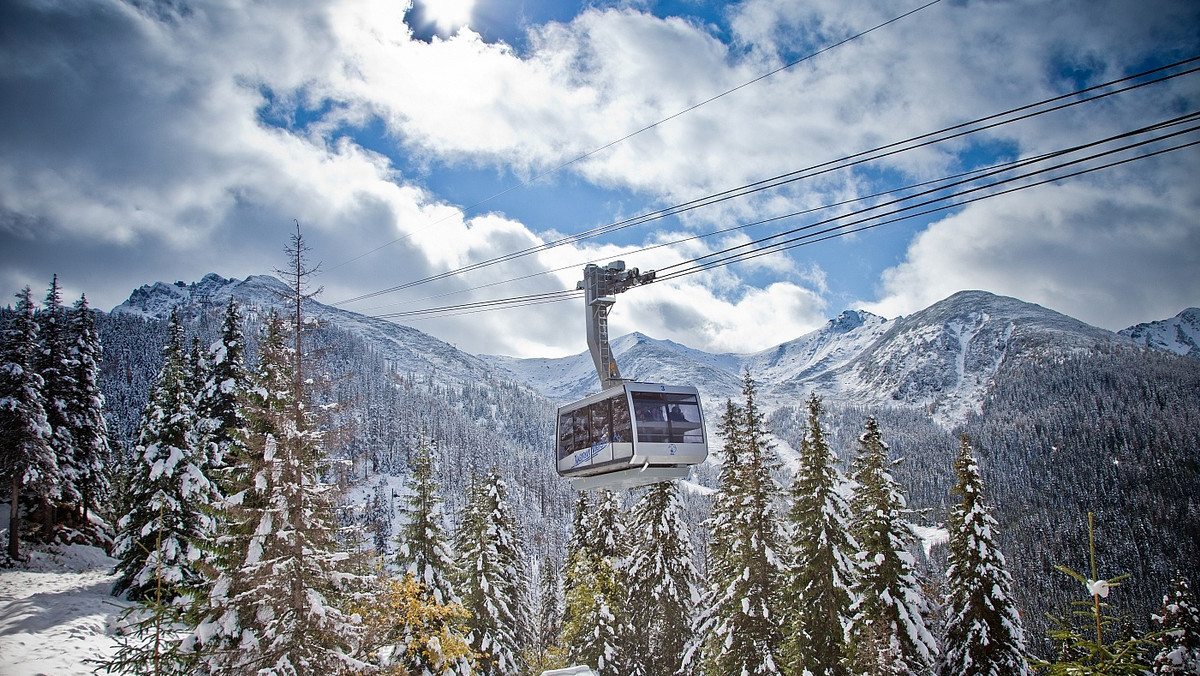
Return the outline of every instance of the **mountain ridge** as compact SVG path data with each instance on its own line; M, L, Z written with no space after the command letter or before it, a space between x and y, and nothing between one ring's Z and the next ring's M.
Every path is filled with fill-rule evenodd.
M711 413L721 400L739 398L743 374L748 372L757 380L763 405L767 410L801 401L811 393L849 405L902 407L928 410L940 424L951 427L979 408L1001 365L1008 359L1032 359L1038 355L1139 345L1200 357L1200 348L1185 343L1200 336L1200 310L1189 308L1173 319L1139 325L1117 334L1032 303L979 290L964 290L907 316L890 319L862 310L847 309L817 329L762 351L742 353L711 353L636 332L612 340L613 350L624 376L641 381L696 384ZM417 329L314 302L311 313L359 335L403 372L432 373L460 381L500 377L517 381L560 404L582 398L599 387L590 356L587 351L561 358L518 358L495 355L472 355ZM112 312L163 318L176 306L226 303L231 295L260 308L277 304L287 287L275 277L260 275L237 281L211 273L190 284L157 282L140 287ZM1168 341L1169 334L1183 336L1185 340Z

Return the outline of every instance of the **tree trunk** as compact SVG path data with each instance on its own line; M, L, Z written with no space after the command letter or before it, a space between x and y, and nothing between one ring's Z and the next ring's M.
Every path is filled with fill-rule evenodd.
M12 481L9 530L8 553L9 558L15 561L20 560L19 545L20 515L19 499L20 487L20 475L14 471Z

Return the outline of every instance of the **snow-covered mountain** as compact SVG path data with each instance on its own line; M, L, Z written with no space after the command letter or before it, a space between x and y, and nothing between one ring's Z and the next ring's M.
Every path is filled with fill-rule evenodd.
M1200 360L1200 308L1192 307L1184 310L1173 318L1139 324L1125 329L1119 332L1137 343L1183 355Z
M480 359L416 329L337 308L313 301L307 310L321 321L353 333L365 341L386 360L395 372L421 375L437 373L446 381L484 378L493 372L492 368ZM135 290L125 302L113 308L112 312L165 320L177 306L188 310L221 308L233 297L252 311L280 306L289 289L283 282L272 276L251 276L244 280L228 279L210 273L198 282L169 284L161 282L145 285Z
M613 350L624 375L639 381L693 384L699 388L711 416L726 398L739 399L743 373L749 371L758 383L762 404L768 409L797 404L814 391L830 402L868 407L895 406L930 411L942 424L953 425L976 411L1004 361L1138 343L1195 357L1200 355L1200 309L1192 308L1171 319L1136 326L1116 334L1031 303L980 291L963 291L909 316L891 320L860 310L846 310L817 330L761 352L713 354L635 332L613 340ZM491 355L473 356L416 329L313 302L312 314L363 339L399 373L436 374L440 380L459 382L497 378L524 383L559 404L579 399L599 387L591 358L586 352L557 359L521 359ZM233 296L248 307L275 307L287 289L281 281L269 276L253 276L241 281L210 274L194 284L157 282L138 289L112 312L163 319L175 308L221 307Z
M737 399L743 373L749 371L759 384L763 405L769 408L799 403L812 392L842 404L902 406L932 410L940 421L951 424L976 411L1000 364L1009 359L1128 343L1128 339L1034 304L979 291L963 291L910 316L889 320L864 311L848 310L815 331L765 351L747 354L711 354L634 333L615 340L612 346L623 374L637 380L697 385L709 408L728 397ZM596 389L597 379L588 353L563 358L527 360L486 356L482 357L559 402L575 400Z

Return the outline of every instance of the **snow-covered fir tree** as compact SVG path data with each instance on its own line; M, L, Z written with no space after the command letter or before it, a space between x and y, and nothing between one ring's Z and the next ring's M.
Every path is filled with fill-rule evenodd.
M1200 611L1187 579L1182 572L1176 572L1169 591L1164 595L1162 608L1152 616L1156 629L1161 632L1159 640L1161 647L1154 658L1151 672L1156 675L1179 675L1200 676Z
M963 436L955 466L958 482L953 491L962 501L952 506L948 515L948 597L945 604L945 631L942 646L944 651L939 670L940 676L1027 676L1031 672L1026 660L1024 634L1020 617L1012 596L1012 581L1003 555L996 544L998 525L983 499L981 475L968 438Z
M238 401L244 392L248 378L245 362L245 343L241 313L235 299L231 296L225 310L220 338L209 346L203 358L206 367L204 371L205 379L200 388L197 407L201 420L201 427L209 443L213 445L212 458L214 469L221 469L226 465L225 456L231 452L231 447L235 442L235 432L245 426Z
M61 301L61 293L55 274L43 303L43 308L36 313L40 346L35 365L44 382L43 393L45 414L51 429L50 444L56 456L60 477L56 499L43 502L39 507L41 526L40 537L46 541L53 541L61 524L60 511L73 512L81 497L76 485L82 470L77 465L71 422L71 403L75 389L68 315Z
M613 505L619 505L619 499L609 491L601 491L594 509L586 493L580 492L575 507L572 530L565 563L564 586L565 605L562 638L562 643L570 664L587 664L603 676L624 676L620 642L625 635L619 622L621 593L618 577L619 549L623 539L618 528L619 520L612 519ZM602 516L599 505L604 505Z
M201 553L201 543L210 539L214 532L213 520L208 512L215 494L213 485L204 470L208 461L199 445L195 427L194 392L189 389L190 378L184 344L184 331L177 312L172 314L167 342L163 349L163 363L141 426L130 472L128 510L120 519L113 555L118 561L113 592L138 602L160 584L166 591L161 596L167 601L202 581L195 564Z
M440 604L456 603L460 601L454 590L453 581L459 574L445 534L444 516L437 477L435 443L422 435L411 457L411 475L400 510L401 527L396 539L396 554L393 560L401 572L413 575L426 589L433 603Z
M626 570L628 620L636 630L632 634L637 645L627 647L631 664L630 673L648 676L672 676L680 668L692 618L699 600L698 575L692 559L693 551L688 528L683 517L678 485L674 482L662 482L651 485L634 507L628 533L632 545Z
M70 327L74 392L70 399L70 414L77 472L76 486L80 496L78 517L80 524L87 524L89 517L97 508L108 504L110 487L109 472L111 453L107 423L104 414L104 397L99 381L102 356L102 347L93 314L84 295L75 304L70 317Z
M534 598L530 613L532 641L526 660L530 672L537 673L566 665L561 664L562 650L560 642L563 626L563 595L561 578L558 567L547 553L542 558L536 570L538 592Z
M411 457L411 475L400 511L401 528L396 538L396 552L393 561L402 576L411 576L419 586L419 597L426 606L462 605L455 591L453 580L458 577L458 571L446 537L442 502L440 495L434 442L422 435ZM406 643L396 647L393 654L414 655L404 666L409 671L419 674L471 673L470 662L464 658L450 662L442 655L434 655L428 660ZM412 640L413 633L405 631L400 633L405 642Z
M21 505L23 499L38 503L49 502L57 493L60 475L55 454L49 442L51 431L44 408L42 391L43 380L34 367L38 349L36 320L28 286L16 295L18 303L3 332L0 342L0 475L9 498L9 535L7 545L7 557L13 561L21 560L20 539L24 511Z
M726 674L751 675L785 673L780 657L783 634L783 605L782 601L784 533L776 505L782 490L771 474L778 463L769 444L763 416L757 405L756 384L748 372L743 379L744 406L727 405L726 415L719 428L725 443L721 481L714 503L714 514L710 522L712 536L720 545L712 547L709 571L710 589L701 605L706 609L695 634L702 644L685 652L684 671L700 671L711 676Z
M522 607L522 591L527 586L524 557L512 508L509 504L507 485L494 468L474 483L458 534L459 566L462 576L458 587L463 604L469 615L470 645L479 655L479 672L488 676L515 676L522 668L520 658L528 637L524 635L526 609Z
M304 340L309 324L304 309L312 296L306 286L314 271L306 262L307 247L298 226L286 250L290 267L282 271L289 286L287 321L272 315L260 345L259 363L242 406L247 426L241 431L240 455L233 475L241 477L242 488L222 500L214 582L198 609L199 620L186 646L197 653L200 665L212 673L302 675L368 668L359 655L364 633L361 623L349 614L351 586L364 578L355 574L356 562L338 540L334 486L322 481L328 449L311 404L314 377L310 379L311 355Z
M889 472L888 449L874 417L868 417L854 461L854 482L858 485L850 503L854 536L859 547L856 579L852 589L855 600L850 610L851 619L847 631L848 663L852 674L872 676L904 676L927 673L938 655L937 643L928 626L930 610L915 569L915 561L911 553L917 539L910 523L906 519L906 498Z
M821 423L822 405L815 393L807 401L808 416L807 429L799 450L799 466L789 490L791 503L787 518L791 528L787 580L787 596L790 600L784 652L788 673L809 673L815 676L840 676L850 673L845 662L847 649L844 632L853 599L850 589L855 582L857 572L854 559L858 546L849 532L849 510L846 481L837 466L837 461Z

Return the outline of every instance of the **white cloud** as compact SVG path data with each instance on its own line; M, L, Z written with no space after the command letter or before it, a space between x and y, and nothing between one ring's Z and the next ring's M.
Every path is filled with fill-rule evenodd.
M1193 181L1181 180L1170 185L1150 184L1134 168L1090 180L1043 187L977 204L932 225L913 240L902 263L883 273L879 301L864 306L887 317L910 313L963 289L976 288L1035 302L1109 330L1118 330L1136 323L1172 316L1200 299L1200 269L1193 263L1200 246L1200 225L1195 218L1200 205L1200 189ZM1200 167L1194 156L1181 155L1170 160L1168 175L1193 176ZM1180 265L1181 259L1192 259L1192 264Z
M889 3L748 1L734 6L732 48L707 25L625 9L587 9L571 22L535 27L526 54L466 31L428 43L412 40L403 19L408 3L377 0L318 2L199 0L177 15L144 13L115 0L81 4L15 1L0 7L13 39L0 47L0 225L4 282L42 286L54 270L106 308L149 281L266 273L277 264L293 218L302 222L326 271L326 301L340 300L528 247L554 236L497 213L465 217L390 160L347 139L345 128L379 117L410 166L486 166L530 177L741 83L817 45L871 25L898 11ZM1180 43L1198 10L1185 1L1141 4L1114 2L946 3L723 98L571 166L577 179L669 204L785 172L1074 88L1062 80L1075 67L1109 78L1156 46ZM1160 164L1156 181L1120 191L1087 183L975 207L929 228L881 283L879 308L913 309L965 287L980 287L1040 302L1107 325L1144 308L1137 321L1168 316L1196 299L1194 164ZM742 266L648 287L621 299L613 330L638 330L705 349L746 351L794 337L823 323L834 283L830 266L771 255ZM632 265L660 268L759 235L752 231L636 257L631 244L590 242L559 248L371 302L386 307L458 291L447 303L573 287L583 262L624 258ZM555 304L415 324L470 350L530 354L582 351L581 309ZM1080 135L1120 128L1198 95L1187 81L1087 111L1000 131L994 136L1019 151L1045 151ZM835 175L686 215L682 227L710 229L820 204L870 189L875 175ZM943 149L901 155L888 163L902 177L929 177L959 166L954 151ZM561 267L566 271L495 287L463 289ZM295 118L295 130L263 123L259 114ZM325 118L305 127L302 118L315 109ZM675 236L657 231L646 244Z

